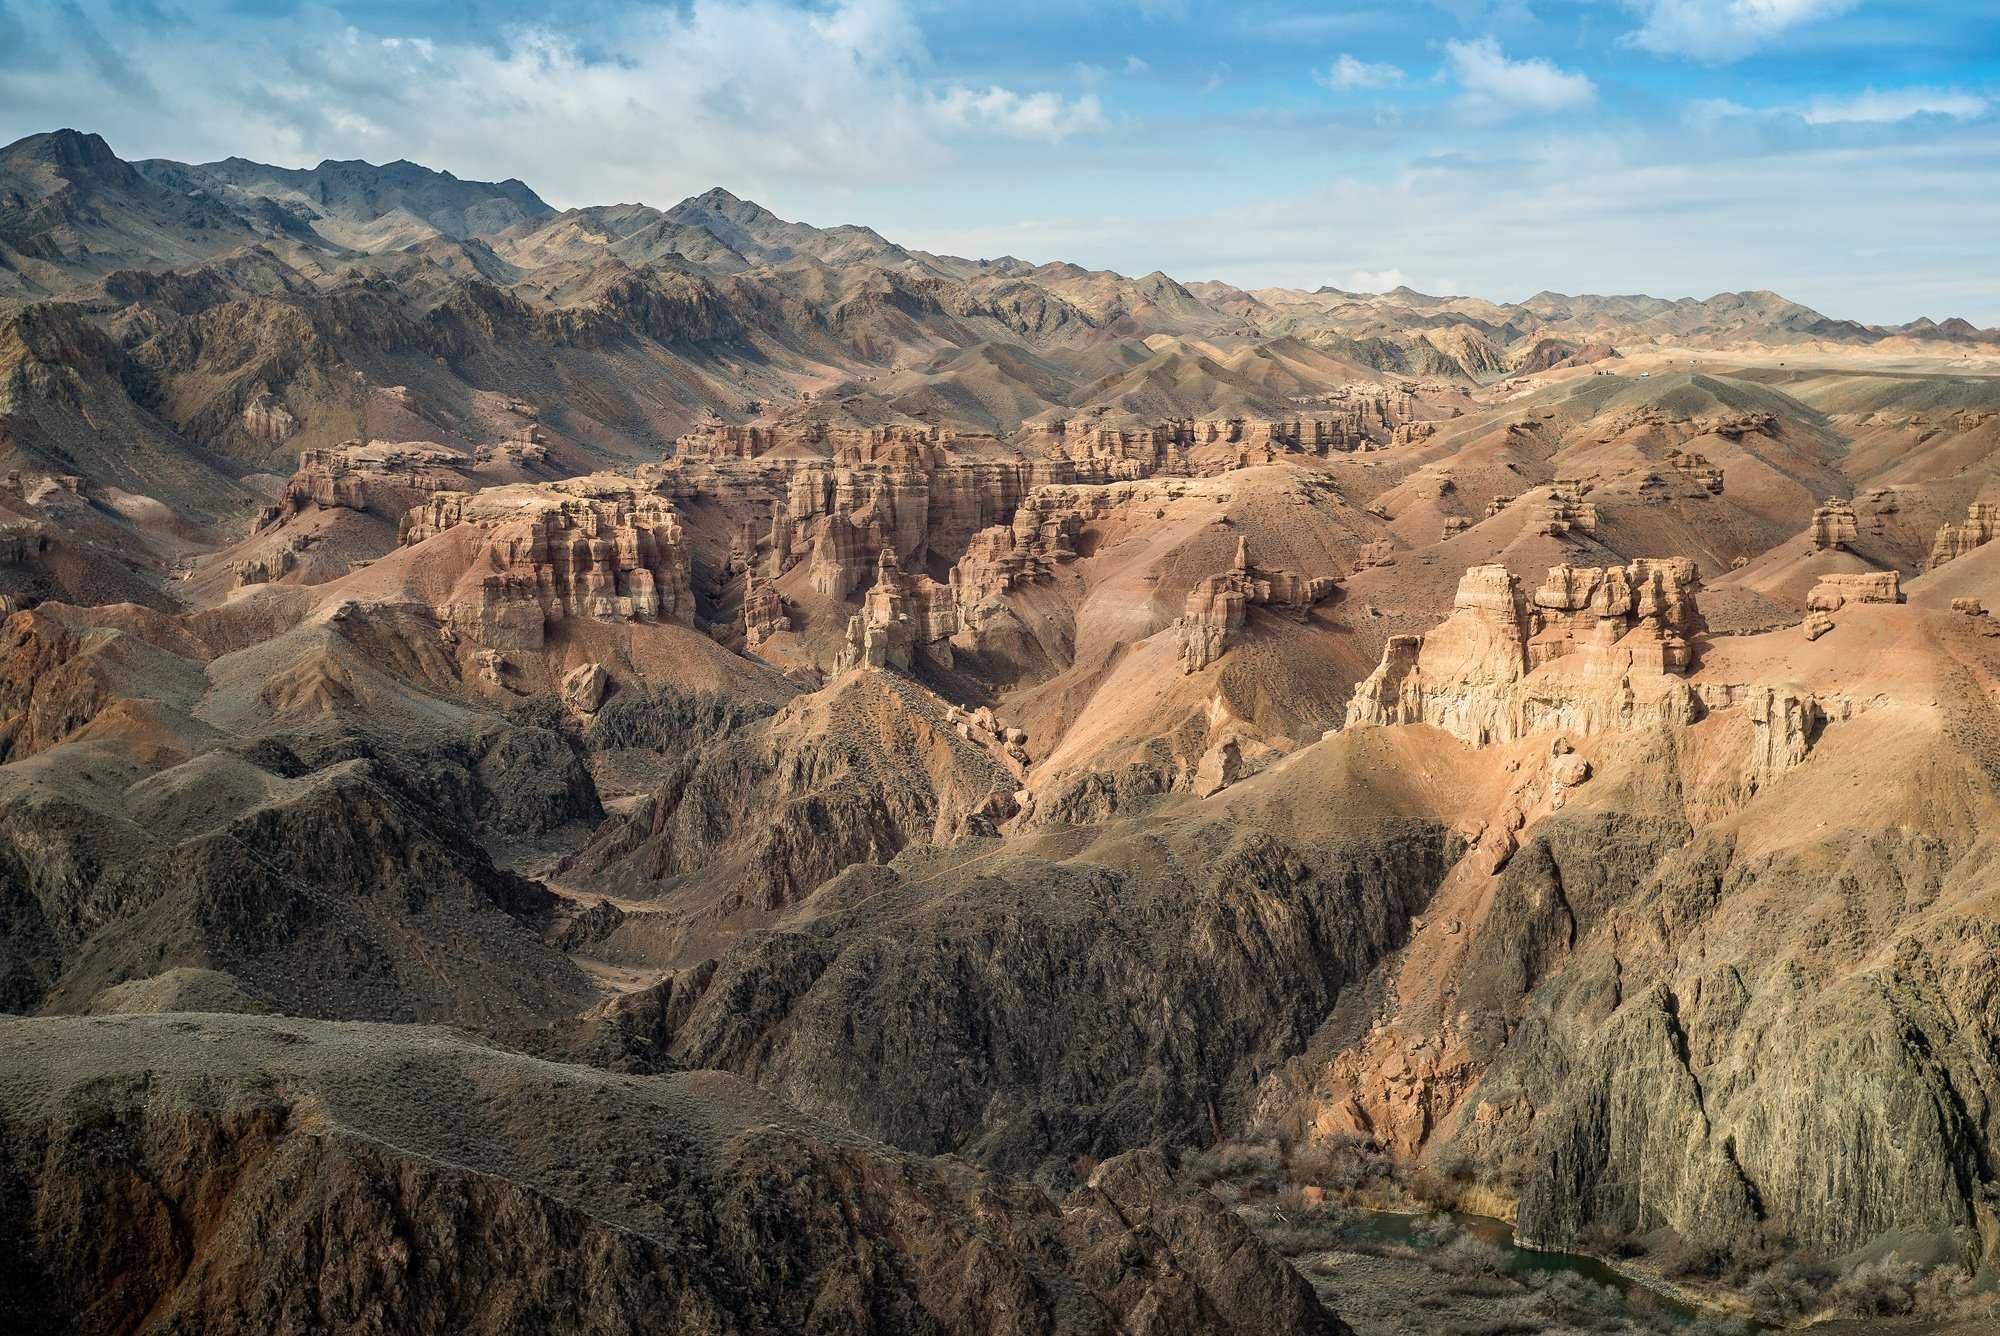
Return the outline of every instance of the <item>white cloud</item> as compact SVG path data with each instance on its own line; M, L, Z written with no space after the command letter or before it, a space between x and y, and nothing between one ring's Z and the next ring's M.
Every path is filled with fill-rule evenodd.
M1374 90L1391 87L1403 83L1405 72L1394 64L1367 62L1344 52L1325 70L1315 74L1315 79L1326 87L1340 91Z
M1704 98L1690 101L1684 109L1683 118L1688 125L1701 129L1711 129L1725 122L1755 115L1750 108L1727 98Z
M1631 45L1662 55L1683 56L1709 63L1727 63L1743 59L1805 24L1839 15L1855 7L1859 0L1627 0L1627 6L1642 16L1642 26L1624 38Z
M1866 89L1856 94L1817 97L1803 104L1750 108L1727 99L1706 99L1690 102L1684 110L1684 122L1693 128L1707 130L1729 122L1761 121L1772 124L1796 119L1816 126L1889 125L1928 116L1958 121L1976 120L1994 110L1995 103L1987 97L1959 90L1918 87L1889 90Z
M101 72L74 52L80 37L59 8L33 15L31 37L57 55L0 83L0 121L23 132L81 121L105 134L120 154L201 159L237 154L293 166L332 158L414 159L472 178L521 177L557 205L640 200L663 204L718 182L742 191L838 192L940 169L952 162L957 141L972 137L1049 141L1100 129L1106 120L1098 99L940 79L909 0L695 0L679 8L636 8L567 25L508 28L476 43L411 37L392 17L352 24L332 11L307 5L282 19L233 18L226 35L199 23L118 28L119 60L159 75L149 90Z
M1839 124L1846 123L1883 124L1904 121L1920 116L1941 116L1966 121L1983 115L1993 106L1985 97L1958 91L1913 87L1904 89L1881 91L1870 89L1848 97L1814 99L1798 113L1810 124Z
M1129 76L1138 76L1148 73L1152 67L1147 61L1136 55L1128 55L1124 63L1124 73Z
M1402 270L1395 268L1378 271L1357 270L1350 274L1344 285L1347 290L1364 293L1383 293L1408 284L1408 278Z
M985 130L1015 138L1058 141L1074 134L1101 129L1105 124L1099 99L1091 93L1069 101L1052 92L1023 94L995 85L982 90L955 87L934 98L932 105L943 125L961 129Z
M1446 58L1452 76L1474 104L1531 112L1554 112L1589 105L1596 97L1596 85L1583 74L1563 70L1540 58L1508 60L1495 39L1488 37L1472 41L1447 41Z

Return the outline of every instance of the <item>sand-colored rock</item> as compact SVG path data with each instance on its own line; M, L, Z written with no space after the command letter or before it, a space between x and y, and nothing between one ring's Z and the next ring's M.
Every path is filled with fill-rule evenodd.
M950 637L959 630L958 608L952 589L922 575L913 575L901 570L893 547L884 546L878 555L875 579L863 600L861 612L849 619L846 645L836 664L836 672L862 666L910 670L918 653L947 668L951 662Z
M621 480L583 479L554 485L498 487L475 493L440 492L410 512L402 523L402 542L416 547L462 524L477 531L481 555L438 612L441 620L472 642L497 649L540 649L548 621L569 617L602 620L655 620L691 624L694 616L689 560L679 515L670 503Z
M1589 733L1647 718L1690 719L1695 702L1681 679L1693 662L1693 638L1704 629L1695 599L1698 577L1691 561L1642 559L1622 568L1555 567L1529 598L1516 579L1504 566L1473 567L1460 581L1451 617L1424 637L1393 636L1376 671L1357 687L1347 713L1348 726L1427 722L1477 745L1568 727Z
M1249 607L1264 607L1296 619L1305 617L1312 606L1332 595L1337 583L1329 577L1306 579L1286 570L1264 570L1252 564L1247 539L1240 536L1230 570L1204 578L1189 592L1182 615L1173 625L1180 647L1179 659L1183 673L1195 673L1209 666L1226 652L1229 636L1242 630Z
M1901 588L1899 571L1886 572L1832 573L1823 576L1810 590L1807 600L1807 609L1817 612L1837 612L1845 605L1853 603L1865 604L1874 603L1899 604L1906 600Z
M1858 525L1852 503L1844 499L1836 498L1827 501L1814 512L1808 530L1808 539L1815 551L1843 550L1857 540L1859 535Z
M592 663L579 666L564 677L560 689L564 703L580 714L593 714L601 708L613 685L611 677L601 664Z
M1965 522L1942 524L1937 534L1925 570L1932 570L1991 541L2000 529L2000 505L1984 502L1969 503Z

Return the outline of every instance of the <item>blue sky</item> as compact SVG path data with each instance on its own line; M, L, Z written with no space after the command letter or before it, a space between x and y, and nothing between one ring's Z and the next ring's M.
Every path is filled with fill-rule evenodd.
M2000 0L1499 0L1304 5L1283 0L977 4L919 0L728 0L580 7L484 0L447 4L0 0L0 139L66 124L102 132L121 154L201 160L232 154L300 166L328 157L408 158L470 177L520 176L557 206L635 200L664 205L717 183L806 222L863 222L913 246L1267 285L1419 288L1515 299L1543 289L1685 296L1770 287L1834 315L1884 322L1953 315L2000 324Z

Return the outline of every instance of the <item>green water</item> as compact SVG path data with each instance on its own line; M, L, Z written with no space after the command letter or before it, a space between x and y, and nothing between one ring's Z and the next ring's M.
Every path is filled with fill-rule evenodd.
M1498 1247L1505 1259L1503 1270L1510 1275L1569 1273L1607 1288L1680 1324L1714 1315L1639 1281L1592 1257L1520 1247L1509 1223L1489 1217L1451 1212L1444 1213L1459 1232ZM1422 1216L1388 1212L1357 1212L1367 1237L1423 1251L1439 1244L1421 1226ZM1768 1330L1760 1324L1751 1324L1755 1330Z

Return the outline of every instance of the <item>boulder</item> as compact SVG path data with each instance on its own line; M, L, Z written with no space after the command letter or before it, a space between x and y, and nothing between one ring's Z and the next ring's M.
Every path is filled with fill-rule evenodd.
M1205 799L1243 778L1247 771L1238 742L1233 736L1217 742L1204 753L1196 769L1194 785L1196 795Z
M569 708L583 714L593 714L602 706L612 686L612 678L601 664L589 663L574 669L564 677L561 683L561 698Z

